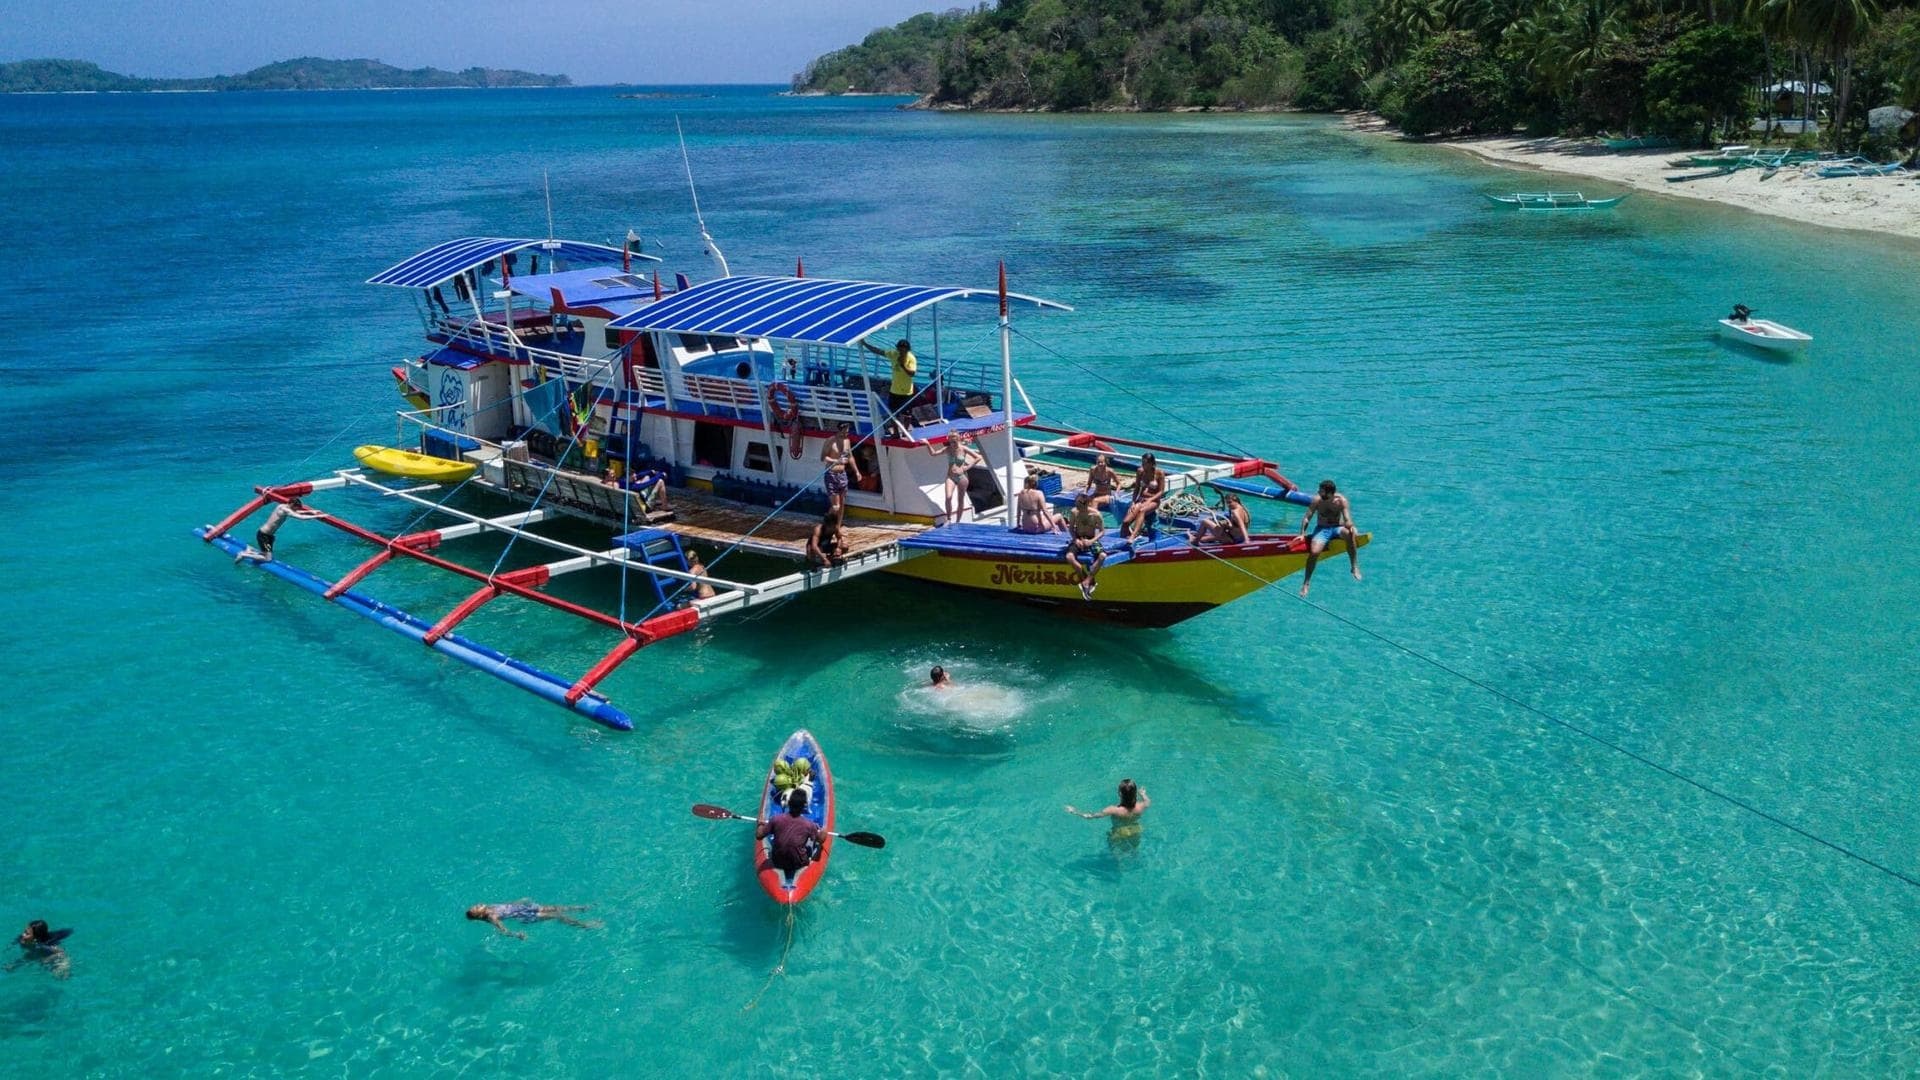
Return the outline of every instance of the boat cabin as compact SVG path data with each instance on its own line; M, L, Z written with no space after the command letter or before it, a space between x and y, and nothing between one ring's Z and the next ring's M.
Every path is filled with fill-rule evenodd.
M439 244L371 280L417 290L432 349L393 372L413 409L401 412L427 454L478 461L500 487L515 490L514 464L563 470L570 484L602 484L617 492L657 481L747 503L818 512L828 504L821 450L841 430L848 432L860 477L845 495L849 517L931 524L943 514L948 439L970 436L983 460L970 471L968 518L999 518L1026 475L1011 429L1033 421L1033 409L988 335L999 290L735 275L694 284L677 275L671 287L632 271L633 252L586 243L474 239ZM907 338L918 361L912 397L896 410L891 406L892 361L863 346L889 349ZM1066 311L1065 304L1009 294L1007 300ZM947 306L982 309L971 320ZM631 521L627 507L600 517Z

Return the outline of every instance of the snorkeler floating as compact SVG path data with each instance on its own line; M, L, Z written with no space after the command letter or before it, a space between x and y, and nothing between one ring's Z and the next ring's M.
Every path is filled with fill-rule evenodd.
M526 897L510 903L473 905L466 910L466 917L470 920L489 922L499 932L527 940L527 935L523 932L510 930L504 926L503 919L529 923L544 921L558 921L585 929L597 929L602 925L597 922L585 922L569 916L567 912L588 910L592 905L542 905Z

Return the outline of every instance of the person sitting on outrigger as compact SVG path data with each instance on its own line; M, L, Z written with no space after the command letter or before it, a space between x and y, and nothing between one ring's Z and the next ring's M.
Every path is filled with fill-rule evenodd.
M65 979L70 971L70 963L66 953L58 944L72 933L71 929L50 930L46 921L37 919L30 922L15 940L23 952L22 956L6 965L5 970L9 972L27 963L34 962L40 963L56 978Z
M1059 531L1065 524L1064 520L1052 511L1045 494L1040 488L1038 475L1029 472L1026 478L1024 488L1017 498L1018 525L1015 531L1028 534L1043 534Z
M841 529L841 511L837 508L829 508L810 535L807 543L806 556L809 566L815 570L843 566L846 561L846 541Z
M788 794L786 804L787 814L758 820L756 838L774 837L771 848L762 864L763 869L769 866L789 874L797 873L811 863L822 847L824 834L820 827L804 816L808 807L808 794L804 788L795 787Z
M500 932L526 940L527 936L524 932L508 930L502 920L511 920L528 923L543 921L560 921L569 925L587 929L597 929L601 924L581 921L570 916L565 912L588 910L592 905L542 905L526 897L510 903L476 904L467 908L466 917L470 920L487 922Z
M1147 518L1157 510L1166 491L1166 477L1158 468L1154 454L1149 452L1142 455L1140 467L1132 486L1132 501L1121 527L1128 544L1135 542L1141 532L1145 530Z
M1092 508L1090 496L1084 492L1075 496L1075 505L1069 520L1070 539L1063 555L1079 579L1079 587L1083 597L1090 600L1096 588L1095 577L1107 558L1100 542L1105 530L1105 518L1099 511Z
M1140 789L1132 778L1125 778L1118 783L1118 804L1108 806L1098 812L1084 812L1069 804L1065 807L1066 811L1089 820L1104 817L1112 819L1112 831L1117 834L1129 829L1137 833L1141 815L1150 807L1151 801L1144 790Z
M1199 523L1199 528L1187 536L1190 544L1200 545L1212 543L1223 544L1243 544L1248 542L1250 533L1250 516L1236 494L1228 493L1224 497L1224 514L1210 515Z

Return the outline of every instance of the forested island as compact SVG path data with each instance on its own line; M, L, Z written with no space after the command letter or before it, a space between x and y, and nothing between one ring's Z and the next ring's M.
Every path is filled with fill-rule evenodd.
M1795 130L1849 147L1900 134L1868 131L1866 111L1878 106L1920 107L1920 0L1500 0L1002 0L996 5L919 15L814 61L792 82L795 92L912 92L934 107L1030 110L1165 110L1185 108L1375 110L1412 135L1506 131L1651 134L1704 142L1718 131L1744 135L1754 116L1793 119Z
M0 92L117 92L443 88L520 87L555 87L572 85L565 75L547 75L515 70L474 67L456 72L433 68L401 69L376 60L300 58L272 63L241 74L194 78L142 78L108 71L91 62L67 59L40 59L0 63Z

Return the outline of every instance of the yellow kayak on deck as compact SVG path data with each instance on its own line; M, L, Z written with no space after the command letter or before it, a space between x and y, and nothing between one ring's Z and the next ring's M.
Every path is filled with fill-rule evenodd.
M465 480L474 473L476 466L472 463L453 460L410 451L373 445L361 445L354 450L354 456L364 466L379 472L399 477L437 482L456 482Z

